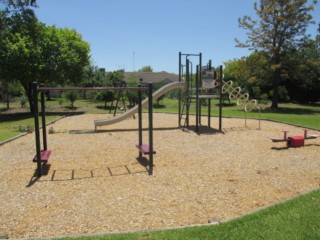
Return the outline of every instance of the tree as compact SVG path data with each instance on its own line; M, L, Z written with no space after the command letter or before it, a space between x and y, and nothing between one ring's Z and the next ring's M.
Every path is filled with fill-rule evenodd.
M294 47L306 37L306 31L309 24L313 23L311 14L310 14L318 0L312 0L311 4L307 5L308 0L260 0L260 5L255 3L254 8L260 20L253 20L249 15L239 19L239 26L247 31L248 39L243 43L236 39L238 47L245 47L251 50L266 52L268 58L269 66L272 72L272 86L273 84L272 108L277 108L279 99L279 87L281 82L282 66L287 50Z
M153 72L153 70L151 66L149 65L150 66L146 66L142 67L139 71L138 69L138 72Z
M304 102L302 103L316 102L320 100L320 57L319 44L316 39L305 39L303 43L299 45L299 47L291 50L287 55L286 61L284 62L284 66L287 70L288 73L287 78L286 85L291 99L295 101Z
M17 81L8 82L4 81L0 81L0 95L6 103L7 109L11 108L10 107L10 101L13 96L17 96L22 93L20 91L20 86Z
M318 43L318 51L320 51L320 22L318 25L318 33L316 37L317 45Z
M242 57L244 58L230 60L224 63L225 64L224 73L224 78L228 80L232 80L241 81L241 82L245 81L250 77L249 74L249 70L247 64L247 59L246 57Z
M44 83L52 85L59 84L77 84L82 78L84 71L84 67L89 64L89 56L90 48L88 43L83 41L81 35L74 30L70 30L65 28L60 29L54 26L47 26L39 21L31 11L14 11L10 12L1 12L1 23L3 23L4 29L0 36L0 78L6 81L18 80L24 89L28 98L31 112L33 111L32 90L32 82L36 81L40 83Z
M113 100L114 95L112 91L99 91L97 94L96 99L104 102L104 108L107 108L107 102L109 102Z
M34 7L38 7L37 6L36 0L0 0L0 4L1 3L5 5L6 5L6 11L19 11L24 10L28 7L30 6Z

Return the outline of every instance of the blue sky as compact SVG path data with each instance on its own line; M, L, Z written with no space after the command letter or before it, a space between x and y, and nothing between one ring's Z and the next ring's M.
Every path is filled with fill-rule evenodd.
M65 27L77 30L90 45L94 64L109 71L113 71L122 68L126 71L136 71L144 66L149 65L156 71L178 72L178 52L189 53L202 53L204 66L210 58L215 66L222 64L226 61L245 56L251 53L246 49L236 48L234 39L246 40L246 32L238 27L238 18L247 15L256 17L253 6L257 0L89 0L37 0L39 7L36 11L38 19L48 25L54 24L58 27ZM318 3L313 14L315 22L320 23L320 8ZM317 27L315 25L309 28L310 33L314 35Z

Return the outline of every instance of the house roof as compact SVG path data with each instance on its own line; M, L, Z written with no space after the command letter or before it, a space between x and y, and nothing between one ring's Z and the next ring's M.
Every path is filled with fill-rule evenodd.
M165 81L168 82L177 82L180 80L179 79L178 75L169 73L164 71L160 72L125 72L124 75L124 79L125 81L132 80L132 79L137 81L137 82L141 79L145 82L157 83Z

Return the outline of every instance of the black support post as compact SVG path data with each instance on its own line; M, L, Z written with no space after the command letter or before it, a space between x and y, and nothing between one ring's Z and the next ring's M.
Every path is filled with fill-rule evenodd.
M141 104L142 98L142 91L139 90L138 93L138 116L139 132L139 143L138 141L139 147L141 147L142 143L142 108ZM140 150L139 152L139 158L143 157L142 156L142 152ZM140 87L142 86L140 85L139 85Z
M222 92L223 78L223 74L222 70L223 72L222 66L220 66L219 71L220 72L219 75L219 90L220 94L219 105L219 131L222 131L222 107L223 101L222 97L223 99Z
M202 87L202 53L199 53L199 71L198 69L199 78L198 80L199 88ZM197 100L199 101L199 125L201 125L201 119L202 111L201 106L202 108L201 100Z
M39 119L38 100L38 96L37 83L35 82L34 81L32 87L33 95L34 113L34 125L35 131L36 149L37 167L37 176L40 177L42 176L41 154L40 138L39 125Z
M43 91L41 91L41 109L42 125L43 141L43 149L46 150L47 150L47 143L46 126L46 121L45 104L45 99L44 95L45 95ZM40 87L43 87L43 84L40 84Z
M211 128L211 100L209 97L208 102L208 127Z
M182 116L181 107L181 90L179 87L178 93L178 97L179 101L178 106L178 115L179 113L178 117L179 115L178 122L178 126L181 126L181 120ZM181 62L181 52L179 52L179 82L182 82L182 74L181 67L182 69Z
M153 110L152 87L152 83L149 83L148 86L148 102L149 110L148 108L149 117L148 115L149 121L149 153L150 151L149 158L149 175L153 175Z
M199 128L199 65L197 65L196 70L196 132L198 132Z
M191 87L192 87L190 79L190 62L188 58L186 58L186 72L185 70L186 78L186 103L185 107L186 115L186 125L188 129L189 127L189 119L190 99Z

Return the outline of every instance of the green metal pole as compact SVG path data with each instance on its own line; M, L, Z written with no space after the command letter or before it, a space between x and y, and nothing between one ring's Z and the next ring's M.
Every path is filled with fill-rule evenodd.
M47 143L46 126L46 120L45 105L45 101L44 92L41 91L41 109L42 125L43 141L43 146L44 150L47 150ZM43 87L43 84L40 84L40 87Z
M149 175L153 175L153 110L152 87L152 83L149 83L148 86L148 100L149 110L148 108L149 116L149 152L150 150L149 159Z
M32 87L33 91L33 95L34 113L34 118L35 132L36 148L37 172L37 176L40 177L42 176L41 154L40 138L39 125L39 119L38 102L38 98L37 83L35 82L33 82Z

